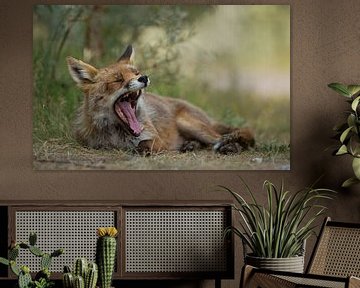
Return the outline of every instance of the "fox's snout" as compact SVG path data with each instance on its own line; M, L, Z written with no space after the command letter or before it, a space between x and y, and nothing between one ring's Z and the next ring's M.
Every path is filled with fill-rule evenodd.
M149 77L145 75L142 76L137 79L137 80L142 83L144 83L145 87L147 87L150 82Z
M143 75L138 78L133 79L128 82L126 86L125 84L125 89L127 89L129 91L136 91L147 87L150 83L149 77L145 75Z

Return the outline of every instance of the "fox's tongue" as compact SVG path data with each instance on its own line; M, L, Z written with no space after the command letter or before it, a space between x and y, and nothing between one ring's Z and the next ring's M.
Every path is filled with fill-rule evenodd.
M139 136L141 132L141 126L135 115L135 108L132 108L130 102L124 101L122 102L118 101L115 106L116 113L118 114L121 119L122 117L121 113L125 116L130 128L134 134L135 136Z

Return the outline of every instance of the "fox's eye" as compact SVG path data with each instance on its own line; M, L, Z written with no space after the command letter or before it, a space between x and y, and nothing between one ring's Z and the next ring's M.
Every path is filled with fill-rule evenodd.
M122 82L125 80L121 77L117 77L114 82Z
M140 71L134 68L131 68L130 71L136 76L138 76L140 73Z

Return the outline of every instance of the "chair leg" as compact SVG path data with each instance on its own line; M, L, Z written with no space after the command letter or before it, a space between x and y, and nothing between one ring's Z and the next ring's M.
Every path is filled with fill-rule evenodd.
M215 288L221 288L221 279L220 278L216 278L215 281Z
M244 265L244 268L243 266L241 276L239 288L244 288L248 287L249 284L251 279L251 275L253 274L254 269L255 268L249 265Z

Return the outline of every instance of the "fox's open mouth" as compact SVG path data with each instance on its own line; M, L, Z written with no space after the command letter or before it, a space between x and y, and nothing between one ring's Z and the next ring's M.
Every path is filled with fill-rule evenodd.
M139 136L142 130L142 127L136 116L136 112L137 102L142 92L141 90L137 90L139 91L130 92L120 95L115 102L114 107L115 112L122 122L126 125L129 132L135 136Z

